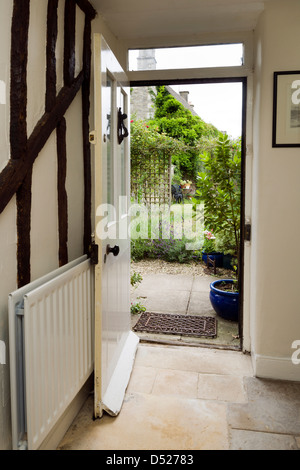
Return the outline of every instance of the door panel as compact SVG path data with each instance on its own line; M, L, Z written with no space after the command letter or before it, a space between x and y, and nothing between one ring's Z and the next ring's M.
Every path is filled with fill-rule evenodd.
M131 332L130 309L130 240L128 236L129 180L129 142L126 138L119 145L118 138L118 112L119 108L128 115L128 83L124 73L102 36L96 34L94 38L95 70L95 225L95 242L99 247L99 262L95 267L95 413L95 417L101 417L104 410L113 415L119 412L130 375L134 356L139 338Z

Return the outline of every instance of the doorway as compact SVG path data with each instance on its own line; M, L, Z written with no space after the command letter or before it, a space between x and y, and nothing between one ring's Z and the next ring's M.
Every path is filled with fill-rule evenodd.
M146 338L154 341L187 344L196 344L233 349L241 349L243 336L243 298L244 266L245 186L246 110L247 88L247 78L225 78L177 81L131 82L131 103L136 95L144 95L144 100L139 100L146 108L143 115L131 108L131 124L134 125L135 120L140 121L144 120L147 126L151 120L155 119L155 110L153 106L153 93L157 87L164 87L176 97L182 105L186 100L186 107L191 113L199 116L206 124L210 124L223 134L228 134L231 141L239 141L241 155L240 168L240 199L239 246L237 264L239 268L237 274L239 285L239 317L236 323L217 318L218 328L217 335L212 338L200 337L196 339L192 336L172 335L156 335L137 332L141 338ZM173 290L173 294L178 293L182 303L186 300L184 314L205 315L212 309L209 299L209 285L215 278L227 276L231 273L222 266L218 266L215 273L212 267L203 266L202 262L198 260L193 265L194 269L192 279L183 275L187 273L186 264L177 264L172 278L172 264L167 262L164 268L160 262L156 269L152 269L152 278L161 285L160 290L163 294L164 286L169 283L171 279L176 282L169 284L169 291ZM151 294L158 300L157 285L153 284L153 290L150 283L151 273L148 277L146 261L133 264L132 274L144 276L143 280L136 289L132 288L132 300L133 304L137 301L141 306L146 308L153 302L148 300ZM195 189L197 189L196 181L192 181L194 187L189 191L184 189L184 202L186 202L186 196L194 196ZM164 303L171 305L170 299L177 297L170 292L170 298L166 294L160 305ZM195 307L195 301L200 294L199 288L203 294L197 314ZM220 115L227 110L227 121L221 122ZM207 278L207 285L204 289L199 285ZM132 324L136 324L138 316L132 317ZM170 277L163 278L163 268ZM205 108L213 115L204 114ZM210 106L206 106L204 100L208 101ZM194 267L199 262L198 270ZM229 100L229 104L225 102L225 98ZM196 173L200 169L196 167ZM174 203L174 199L170 202ZM186 290L182 287L186 286Z

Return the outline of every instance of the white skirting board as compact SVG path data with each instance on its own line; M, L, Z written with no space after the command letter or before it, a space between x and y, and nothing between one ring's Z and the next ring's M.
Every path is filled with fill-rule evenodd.
M254 373L256 377L278 380L295 381L300 382L300 364L293 364L291 357L274 357L257 354L252 354L252 361L253 365ZM292 357L293 350L291 350L291 355Z
M112 416L117 416L121 409L125 394L133 367L136 353L139 342L139 337L130 331L125 342L122 353L117 364L102 401L102 409Z

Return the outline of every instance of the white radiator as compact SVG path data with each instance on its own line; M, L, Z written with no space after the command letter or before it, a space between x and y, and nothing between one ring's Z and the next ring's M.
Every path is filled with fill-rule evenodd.
M93 303L92 299L93 287L93 279L90 261L83 257L16 291L9 296L9 318L12 412L13 449L27 448L32 451L40 446L93 371Z

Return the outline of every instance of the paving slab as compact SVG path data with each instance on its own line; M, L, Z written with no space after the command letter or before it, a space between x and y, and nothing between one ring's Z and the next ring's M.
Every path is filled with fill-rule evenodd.
M192 287L192 291L195 292L208 293L209 295L210 287L210 283L218 279L217 277L205 275L205 276L194 275L194 281Z
M211 305L209 298L210 284L216 277L207 275L173 274L156 273L154 274L145 274L142 281L137 288L133 288L131 292L131 302L139 302L150 312L187 315L210 316L217 318L217 338L194 337L179 335L172 335L143 333L137 332L141 339L147 339L156 340L160 342L171 342L193 344L198 344L221 345L235 349L240 347L238 323L225 320L217 316ZM131 315L132 327L137 323L140 315Z
M300 435L300 383L274 381L252 377L247 377L244 381L249 402L244 405L233 404L229 406L228 413L229 424L232 429L242 429L251 431L275 433L276 434L287 434Z
M143 279L137 288L137 292L142 292L146 290L156 290L160 291L161 290L165 291L170 290L175 292L184 290L191 290L193 285L194 279L194 275L168 274L159 274L151 274L143 275Z
M242 430L236 430L234 429L230 431L230 450L294 450L298 450L297 441L293 435L261 432Z
M132 301L139 300L146 308L148 312L181 314L183 315L187 313L188 306L190 294L190 290L185 290L177 291L175 296L173 290L156 290L143 288L139 292L138 290L134 293L132 297Z
M192 315L215 316L216 316L213 308L209 300L209 293L207 292L203 292L191 291L190 295L187 314Z

